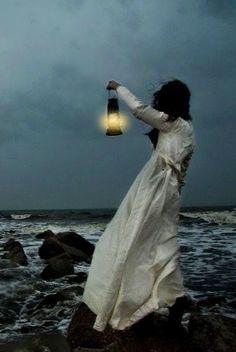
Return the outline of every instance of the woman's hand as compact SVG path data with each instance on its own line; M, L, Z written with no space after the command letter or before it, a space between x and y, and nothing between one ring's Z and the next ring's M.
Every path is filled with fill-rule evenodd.
M119 86L122 84L114 80L112 80L110 81L109 82L106 88L108 90L116 90L118 86Z

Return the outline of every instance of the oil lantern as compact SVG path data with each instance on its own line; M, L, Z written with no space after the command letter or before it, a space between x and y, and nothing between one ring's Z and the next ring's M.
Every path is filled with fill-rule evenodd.
M107 115L107 128L106 135L111 136L119 135L122 134L121 128L121 124L119 112L118 98L117 93L115 90L109 90L108 93Z

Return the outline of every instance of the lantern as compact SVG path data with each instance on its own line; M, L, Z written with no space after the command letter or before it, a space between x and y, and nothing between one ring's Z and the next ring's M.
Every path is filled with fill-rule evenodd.
M118 98L117 94L115 90L109 90L108 93L107 115L107 128L106 135L111 136L119 135L122 134L121 128L121 124L120 120L119 111Z

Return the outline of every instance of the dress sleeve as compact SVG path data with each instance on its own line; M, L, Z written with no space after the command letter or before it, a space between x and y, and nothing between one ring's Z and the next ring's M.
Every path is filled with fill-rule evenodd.
M117 92L119 97L128 105L132 112L134 116L153 127L163 131L168 131L171 126L171 122L167 120L169 116L169 115L163 112L157 110L153 108L149 105L142 102L125 87L121 85L117 87Z

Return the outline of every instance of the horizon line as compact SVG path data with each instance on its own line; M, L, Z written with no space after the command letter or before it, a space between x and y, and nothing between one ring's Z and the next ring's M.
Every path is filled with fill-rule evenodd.
M0 213L2 211L47 211L56 211L54 210L61 211L71 211L98 210L114 210L118 209L119 205L118 207L111 207L91 208L32 208L6 209L0 209ZM187 208L231 208L236 207L235 203L234 205L194 205L180 206L180 209Z

